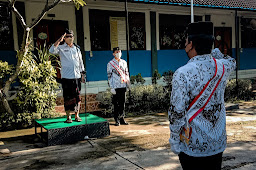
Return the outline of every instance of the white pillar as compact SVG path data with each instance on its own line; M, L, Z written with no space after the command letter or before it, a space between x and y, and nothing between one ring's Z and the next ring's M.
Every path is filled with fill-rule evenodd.
M191 0L191 23L195 22L194 21L194 17L193 4L193 0Z

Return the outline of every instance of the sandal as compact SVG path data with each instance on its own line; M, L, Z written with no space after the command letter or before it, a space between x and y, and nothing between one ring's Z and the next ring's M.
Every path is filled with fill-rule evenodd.
M74 119L76 120L74 121L80 122L83 120L79 117L78 117Z
M72 123L72 119L68 119L63 123Z

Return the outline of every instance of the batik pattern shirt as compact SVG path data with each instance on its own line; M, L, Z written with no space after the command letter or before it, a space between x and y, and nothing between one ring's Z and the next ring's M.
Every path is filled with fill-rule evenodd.
M65 42L63 45L60 45L56 47L55 48L54 43L49 50L50 53L59 55L60 56L61 66L61 78L72 79L82 78L81 77L81 73L84 72L84 66L80 49L74 45L73 44L70 48Z
M194 157L210 156L224 151L226 147L226 115L224 101L224 93L228 77L235 68L236 64L234 59L228 56L224 56L218 49L213 49L212 54L196 56L189 60L185 66L179 68L174 74L172 84L172 90L170 102L170 107L168 111L168 115L170 123L170 137L169 141L173 152L177 154L181 152ZM216 59L217 67L220 71L220 75L217 71L216 79L212 79L212 81L220 81L220 82L206 106L189 124L192 129L191 137L188 144L186 142L180 141L180 134L186 124L188 124L189 115L193 114L202 107L201 101L197 100L194 104L193 109L186 110L193 100L202 90L207 83L215 74L215 64L213 57ZM223 73L223 77L220 80L221 73Z
M121 88L125 88L127 87L127 83L129 83L129 74L128 70L127 63L125 60L121 59L120 58L119 63L114 57L107 65L108 83L111 89Z

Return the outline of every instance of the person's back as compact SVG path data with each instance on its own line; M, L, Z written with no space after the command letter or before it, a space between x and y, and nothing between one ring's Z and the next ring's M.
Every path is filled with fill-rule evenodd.
M182 143L181 148L186 154L193 156L209 156L221 152L223 152L226 146L226 132L225 128L226 120L224 98L224 92L228 77L235 66L234 59L231 58L227 59L217 59L216 61L210 53L205 55L198 55L189 60L188 64L180 68L175 72L173 86L177 90L172 92L172 99L175 106L171 105L170 112L174 112L176 108L188 108L193 99L195 99L204 88L207 83L211 80L208 86L209 89L215 88L218 83L218 85L212 96L207 104L200 114L193 119L190 124L193 130L189 144ZM209 95L203 95L197 99L191 108L186 112L186 120L200 109L201 109L205 103L201 102L205 97L209 97ZM215 76L216 64L218 70ZM175 119L175 115L172 115L171 119ZM175 100L181 98L185 100ZM224 74L223 71L223 64L224 66ZM212 92L209 90L208 94Z
M226 57L217 49L211 51L213 41L212 32L212 23L193 23L190 28L185 50L187 53L190 59L186 65L180 68L174 73L172 85L171 103L169 111L170 128L171 132L169 141L170 141L172 151L177 154L179 154L180 161L182 165L183 169L220 169L221 165L221 156L226 147L226 117L224 101L224 93L227 80L230 74L234 69L236 65L235 60L230 57Z

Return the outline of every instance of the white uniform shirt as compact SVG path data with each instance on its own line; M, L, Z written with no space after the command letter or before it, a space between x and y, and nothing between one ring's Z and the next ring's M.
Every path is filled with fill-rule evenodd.
M236 66L235 60L229 56L225 57L218 49L214 49L211 54L192 57L185 66L179 68L174 74L172 84L171 104L168 112L170 124L170 137L169 141L171 146L172 151L176 153L183 152L190 156L199 157L210 156L224 151L226 147L226 114L224 100L224 95L227 79ZM202 90L208 81L212 78L215 73L215 64L213 57L217 60L218 71L216 77L213 81L217 82L222 75L224 65L225 68L223 76L219 84L205 108L194 118L190 124L192 128L192 132L190 140L188 144L180 141L180 134L182 129L188 121L188 115L193 114L203 106L199 99L193 104L194 108L187 111L188 106L193 100Z
M80 49L74 45L71 46L73 47L68 46L65 42L63 45L58 45L60 46L56 47L55 48L54 43L49 50L49 52L56 55L57 53L60 57L61 65L61 78L72 79L81 78L81 72L85 71L84 70L84 66Z
M107 65L108 83L111 89L121 88L125 88L127 87L127 83L123 82L122 79L126 79L124 80L129 81L129 74L128 70L127 63L125 60L121 59L120 58L119 63L114 57ZM121 75L123 72L123 74L121 77L119 73L120 71ZM121 69L118 71L114 68Z

